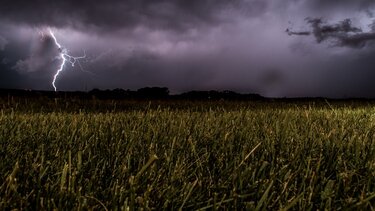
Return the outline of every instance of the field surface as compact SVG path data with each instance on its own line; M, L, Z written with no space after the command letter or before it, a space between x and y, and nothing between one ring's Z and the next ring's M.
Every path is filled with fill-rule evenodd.
M1 99L0 110L0 209L58 209L139 210L216 209L281 210L352 209L372 210L375 199L375 107L374 103L313 101L297 102L235 102L217 101L205 102L171 101L120 101L41 99L9 99Z

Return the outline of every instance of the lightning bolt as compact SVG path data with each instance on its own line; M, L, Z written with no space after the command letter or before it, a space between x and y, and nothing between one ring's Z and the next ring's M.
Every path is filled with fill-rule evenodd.
M65 65L67 62L71 64L72 67L74 67L77 62L83 71L81 64L80 66L80 64L79 60L82 59L86 58L86 54L84 50L84 55L79 57L75 57L68 54L68 50L59 44L56 37L51 29L49 29L49 32L55 43L55 44L58 48L60 54L59 56L62 61L62 62L59 68L55 74L52 82L52 86L53 86L56 93L57 89L57 88L55 84L57 79L59 75L63 70Z

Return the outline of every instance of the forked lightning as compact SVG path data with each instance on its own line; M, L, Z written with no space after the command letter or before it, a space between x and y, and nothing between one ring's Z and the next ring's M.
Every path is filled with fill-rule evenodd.
M55 91L57 91L57 88L55 84L58 76L59 76L60 72L62 72L67 61L68 62L74 67L75 63L78 62L79 65L79 59L83 59L86 58L86 54L84 51L84 55L79 57L75 57L68 54L68 50L59 44L52 30L50 29L49 28L49 32L55 43L55 44L58 48L60 55L61 60L62 58L62 62L59 68L55 74L52 82L52 86L53 86Z

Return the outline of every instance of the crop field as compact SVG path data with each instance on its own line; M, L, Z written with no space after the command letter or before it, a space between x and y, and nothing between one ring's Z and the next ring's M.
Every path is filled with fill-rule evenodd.
M0 103L0 209L19 209L48 210L54 209L73 210L179 210L304 210L375 209L375 104L360 102L333 102L323 101L288 102L172 101L118 101L4 98Z

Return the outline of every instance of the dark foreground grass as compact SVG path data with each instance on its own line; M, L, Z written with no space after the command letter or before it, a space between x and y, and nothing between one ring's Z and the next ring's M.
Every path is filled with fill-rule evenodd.
M235 109L210 102L206 105L201 103L194 108L194 102L180 110L177 105L157 107L147 106L136 109L119 110L111 109L107 112L81 111L65 111L60 108L54 112L37 111L36 105L32 111L3 108L0 113L0 209L78 209L82 210L91 209L173 209L238 209L259 210L374 209L375 197L375 107L365 106L348 107L343 104L339 106L283 105L276 103L232 103Z

